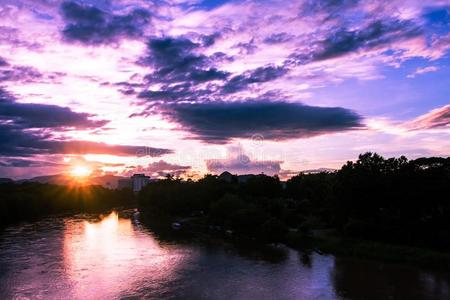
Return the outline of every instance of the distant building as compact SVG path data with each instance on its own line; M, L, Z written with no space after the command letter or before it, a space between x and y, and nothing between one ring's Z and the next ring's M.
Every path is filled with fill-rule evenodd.
M231 183L233 181L233 177L234 177L230 172L226 171L222 173L221 173L218 178L221 180Z
M146 174L134 174L131 178L132 184L132 188L133 192L139 192L145 186L150 182L150 177L145 175Z
M123 178L125 179L120 179L118 180L118 184L117 188L119 189L123 189L127 188L132 189L132 180L129 178Z

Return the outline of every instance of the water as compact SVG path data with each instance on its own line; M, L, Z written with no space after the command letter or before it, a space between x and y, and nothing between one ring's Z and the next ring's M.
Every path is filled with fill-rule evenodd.
M0 299L229 299L443 299L450 300L450 273L425 271L415 267L388 264L309 253L302 253L286 248L250 250L237 249L230 246L211 246L162 242L154 234L142 227L135 217L121 218L115 212L101 219L84 216L48 218L34 223L10 227L0 235Z

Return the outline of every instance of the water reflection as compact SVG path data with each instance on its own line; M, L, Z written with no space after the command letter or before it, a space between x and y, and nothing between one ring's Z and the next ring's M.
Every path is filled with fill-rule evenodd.
M0 299L227 299L449 299L449 273L427 272L415 268L320 255L313 252L299 252L283 247L235 247L231 245L215 244L182 243L172 240L162 240L139 224L133 217L122 218L116 212L100 218L81 216L66 218L50 218L35 223L11 227L0 235Z
M135 231L130 219L119 219L118 213L114 212L97 222L83 221L81 227L79 222L66 222L64 240L64 258L67 274L73 284L74 297L82 299L102 297L109 298L113 297L132 287L144 277L156 282L169 280L177 266L182 263L183 257L168 248L160 247L156 241L150 235Z

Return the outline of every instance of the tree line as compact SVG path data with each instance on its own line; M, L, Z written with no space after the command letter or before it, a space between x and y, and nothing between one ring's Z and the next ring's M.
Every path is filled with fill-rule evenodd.
M48 215L58 213L78 213L82 212L91 213L104 211L115 207L124 206L128 206L134 202L134 196L132 191L128 189L120 190L112 190L104 188L100 186L86 186L80 185L68 186L30 182L20 184L10 183L0 184L0 228L13 223L28 220L33 220Z
M140 209L144 214L165 215L178 219L200 216L210 226L218 226L240 235L252 237L271 242L284 241L289 232L297 232L307 235L313 230L326 229L333 229L340 235L346 237L450 250L450 158L435 157L408 160L404 157L386 159L375 153L360 154L356 162L347 162L339 171L314 174L298 174L283 184L277 176L256 175L241 183L236 175L226 180L220 176L206 175L197 181L177 179L170 176L164 180L147 185L138 195Z

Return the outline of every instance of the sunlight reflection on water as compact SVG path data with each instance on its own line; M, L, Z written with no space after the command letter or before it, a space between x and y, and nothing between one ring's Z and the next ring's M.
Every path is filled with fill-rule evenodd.
M84 221L81 227L79 223L67 222L65 226L64 245L64 258L67 274L71 282L73 282L74 297L82 299L88 296L92 297L101 296L108 298L118 295L123 291L138 284L141 278L147 278L154 282L163 282L170 279L178 264L182 263L183 255L175 251L160 247L151 235L139 233L135 231L130 219L119 219L118 214L114 212L97 222Z

